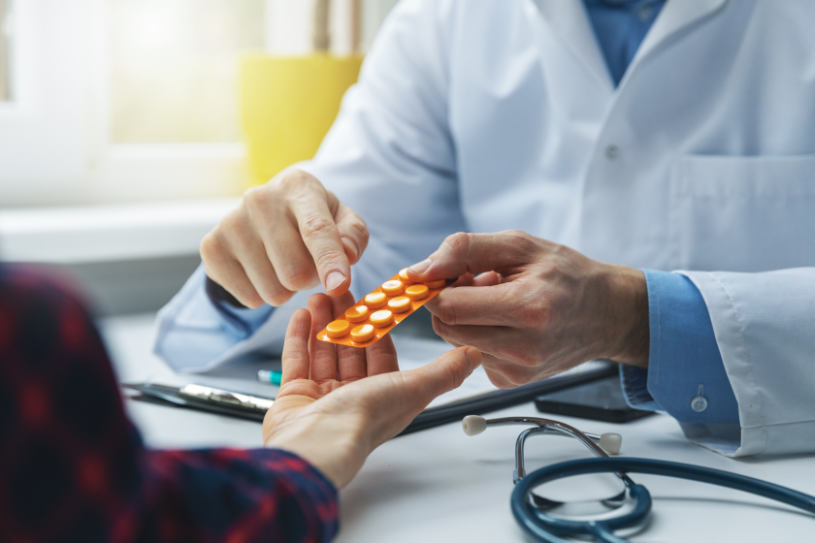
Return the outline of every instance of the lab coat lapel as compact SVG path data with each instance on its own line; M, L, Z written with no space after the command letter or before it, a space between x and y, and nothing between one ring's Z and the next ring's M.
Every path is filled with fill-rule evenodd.
M587 14L582 1L578 0L535 0L541 15L546 22L567 45L580 61L597 79L602 86L609 92L613 91L613 83Z
M681 30L701 20L714 13L725 4L727 0L668 0L660 14L643 41L638 50L628 71L631 72L638 63L671 37Z

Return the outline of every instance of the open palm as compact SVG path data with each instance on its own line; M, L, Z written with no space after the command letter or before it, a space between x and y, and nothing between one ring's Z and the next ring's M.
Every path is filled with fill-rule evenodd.
M436 396L458 386L480 362L480 354L473 348L460 348L446 353L430 364L414 370L399 372L395 349L389 335L364 349L336 345L316 340L316 333L354 302L349 293L335 299L319 293L308 300L307 308L296 311L289 324L282 357L283 367L282 385L274 404L265 417L263 435L265 445L286 449L301 455L323 471L339 487L344 486L361 467L368 454L378 445L397 434Z

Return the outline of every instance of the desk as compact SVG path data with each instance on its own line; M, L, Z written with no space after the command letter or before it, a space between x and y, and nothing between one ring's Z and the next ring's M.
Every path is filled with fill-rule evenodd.
M514 441L520 427L495 427L476 437L465 436L456 423L394 439L374 452L353 482L341 494L341 530L338 542L407 542L466 541L471 542L524 541L509 511ZM634 479L647 485L654 497L654 510L648 530L633 541L813 541L815 518L776 508L763 500L729 490L663 478L638 475ZM672 418L660 415L621 425L562 417L585 431L618 431L623 434L623 454L702 464L754 476L810 493L815 493L815 457L803 455L766 459L731 460L688 442ZM151 447L231 446L236 447L257 447L260 443L260 426L256 423L132 401L126 406ZM170 379L174 375L150 352L152 341L152 315L111 318L100 323L121 380ZM543 437L532 440L527 458L530 467L574 458L576 454L585 454L578 444L556 437ZM526 404L498 412L493 415L537 415L533 405Z

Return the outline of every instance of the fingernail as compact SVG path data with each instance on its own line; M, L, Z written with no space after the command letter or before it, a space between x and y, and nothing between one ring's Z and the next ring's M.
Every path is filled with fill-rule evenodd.
M328 274L325 283L325 287L326 291L331 291L335 289L341 285L345 280L345 275L338 271L333 271Z
M420 274L426 271L431 265L432 261L429 258L424 260L409 267L409 272Z

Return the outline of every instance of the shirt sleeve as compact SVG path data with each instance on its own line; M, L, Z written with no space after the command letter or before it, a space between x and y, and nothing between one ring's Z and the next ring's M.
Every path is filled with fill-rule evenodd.
M208 370L220 364L228 357L238 358L239 354L236 350L274 315L275 308L266 304L256 309L235 307L224 300L215 300L208 294L203 266L199 266L182 288L159 313L154 351L174 370L191 372ZM258 356L278 356L282 350L282 338L278 341L271 341L257 347L252 354ZM274 321L285 318L284 314Z
M143 491L146 507L142 513L141 524L148 532L145 541L245 541L328 542L338 532L337 493L331 482L303 459L286 451L270 449L203 449L199 450L145 450ZM181 537L167 538L166 533Z
M738 448L740 427L737 402L725 370L707 308L699 291L687 277L679 273L644 270L648 289L650 338L649 366L647 370L621 365L621 380L627 400L632 407L665 411L677 420L688 437L722 452L729 453Z
M0 395L0 529L4 541L129 541L147 542L284 541L307 542L330 541L338 531L336 488L315 468L290 452L268 449L148 450L125 412L110 363L98 333L82 303L59 282L33 270L13 271L0 266Z

